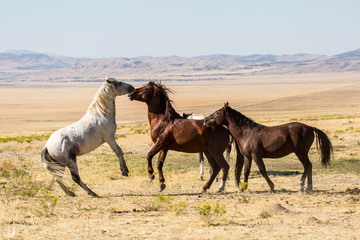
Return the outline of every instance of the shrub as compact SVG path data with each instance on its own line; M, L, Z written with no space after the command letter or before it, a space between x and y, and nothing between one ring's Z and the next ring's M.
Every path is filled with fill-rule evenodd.
M216 203L212 206L208 203L209 204L205 204L202 206L197 206L196 209L198 213L201 220L209 226L212 225L214 225L216 221L218 221L220 217L224 215L226 212L226 206L222 204Z

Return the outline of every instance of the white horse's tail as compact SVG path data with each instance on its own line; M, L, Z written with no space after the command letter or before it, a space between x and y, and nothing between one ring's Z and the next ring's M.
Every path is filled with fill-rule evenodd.
M63 182L63 178L65 170L65 165L64 165L60 163L55 160L49 155L47 147L45 147L41 152L41 159L43 163L45 168L50 172L57 181Z

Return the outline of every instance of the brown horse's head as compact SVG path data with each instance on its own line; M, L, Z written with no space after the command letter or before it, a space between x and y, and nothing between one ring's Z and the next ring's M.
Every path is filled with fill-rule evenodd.
M154 95L155 95L155 91L156 83L155 83L151 81L152 82L150 82L142 87L138 88L137 88L130 94L129 95L130 100L133 101L133 100L149 103Z
M220 125L226 124L225 121L226 121L225 116L225 114L227 110L228 107L229 109L229 104L228 102L223 105L225 106L221 108L210 115L204 119L204 125L207 127L211 126L215 124Z
M144 102L149 106L149 111L158 114L163 114L167 122L177 118L186 118L181 116L176 112L171 103L172 101L168 98L168 93L172 93L172 91L164 86L163 84L151 81L142 87L135 89L129 96L130 100L134 100Z

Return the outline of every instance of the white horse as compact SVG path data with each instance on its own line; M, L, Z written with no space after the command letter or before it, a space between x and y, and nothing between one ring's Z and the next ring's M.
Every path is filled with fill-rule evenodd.
M106 141L116 154L119 160L122 175L127 176L129 172L123 157L123 152L116 142L114 136L116 131L115 110L115 97L133 92L134 87L126 83L120 82L113 78L107 78L96 94L85 115L78 121L68 126L56 131L51 135L41 153L41 158L44 164L45 168L49 170L54 177L53 183L55 180L68 196L75 196L75 194L66 187L62 180L63 178L65 167L68 167L71 173L72 179L90 195L97 197L99 196L86 186L80 178L76 158L79 155L85 154L95 149Z
M200 169L199 180L203 181L204 179L204 156L203 152L199 152L199 159ZM204 115L200 115L188 114L183 113L183 117L187 118L188 119L196 119L200 120L205 118L205 116ZM226 158L225 156L226 161L230 164L230 158L231 146L233 139L232 141L232 137L228 147L226 151ZM212 172L212 168L210 166L209 171L210 176ZM215 181L218 182L218 176L216 176ZM228 178L229 180L229 175Z

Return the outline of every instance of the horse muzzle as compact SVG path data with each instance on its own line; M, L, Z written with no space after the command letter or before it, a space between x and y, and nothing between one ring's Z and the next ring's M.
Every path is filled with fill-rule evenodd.
M131 92L129 92L128 96L131 101L136 100L137 95L135 91L135 89Z
M135 89L131 84L128 89L128 93L130 94L134 92L135 90Z
M215 122L214 120L209 119L205 118L204 121L204 125L205 127L209 127L213 125Z

